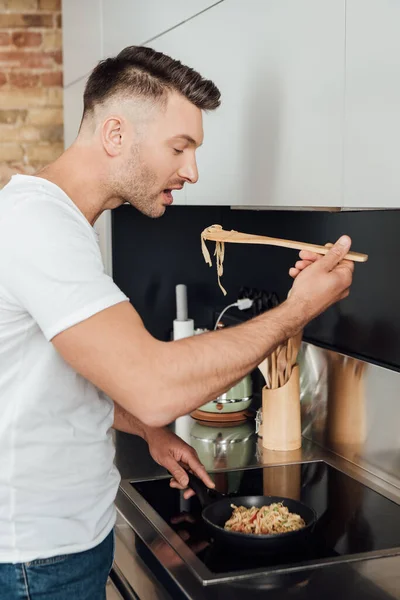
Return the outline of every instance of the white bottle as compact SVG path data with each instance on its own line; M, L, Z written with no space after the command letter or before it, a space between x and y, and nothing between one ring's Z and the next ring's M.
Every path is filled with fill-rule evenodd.
M177 340L195 335L194 334L194 320L188 318L187 291L187 287L183 284L176 285L176 318L173 322L173 339Z

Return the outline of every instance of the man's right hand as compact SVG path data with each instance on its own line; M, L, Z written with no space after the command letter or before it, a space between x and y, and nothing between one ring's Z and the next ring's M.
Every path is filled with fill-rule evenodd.
M290 271L291 276L295 278L288 302L295 303L297 307L301 306L308 323L334 303L348 296L353 277L354 265L353 261L343 260L345 255L349 252L351 245L351 239L347 236L342 236L330 249L326 255L322 256L307 252L300 253L301 260Z

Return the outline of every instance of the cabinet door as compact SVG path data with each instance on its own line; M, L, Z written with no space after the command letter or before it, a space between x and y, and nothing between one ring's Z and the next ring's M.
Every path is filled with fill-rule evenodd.
M83 77L74 83L65 88L64 89L64 147L67 148L70 146L77 136L83 112L83 95L87 77Z
M96 64L102 57L101 16L101 0L63 0L62 5L63 31L63 48L64 86L66 87L90 72Z
M347 0L346 55L346 110L344 180L344 203L345 207L388 208L400 208L400 171L399 167L400 153L400 2L396 0Z
M345 27L344 0L254 0L245 3L241 0L226 0L155 40L151 45L189 65L217 84L222 94L222 106L216 111L204 116L205 136L204 145L198 152L200 180L195 186L188 186L187 204L206 204L284 207L337 207L342 205L342 178Z
M207 0L101 0L103 9L104 35L104 56L111 56L120 52L125 46L146 44L154 38L213 5L217 1Z

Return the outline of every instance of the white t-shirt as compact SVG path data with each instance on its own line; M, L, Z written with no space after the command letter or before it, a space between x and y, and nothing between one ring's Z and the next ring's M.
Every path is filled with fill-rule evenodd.
M93 385L74 371L56 351L50 340L57 334L106 308L128 299L105 273L95 231L74 203L58 186L40 177L16 175L0 193L0 562L22 562L81 551L94 547L108 535L115 522L114 502L120 478L114 464L114 448L110 429L113 422L113 402Z

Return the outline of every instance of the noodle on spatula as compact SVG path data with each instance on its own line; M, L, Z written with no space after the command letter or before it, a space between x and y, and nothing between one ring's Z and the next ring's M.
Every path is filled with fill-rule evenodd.
M216 241L216 246L214 254L216 257L217 268L218 284L224 295L228 293L222 285L220 279L223 274L223 265L225 253L225 242ZM212 263L211 257L205 242L205 234L212 229L218 229L222 230L222 226L218 225L213 225L202 232L201 236L201 240L202 250L203 256L207 264L211 267Z

